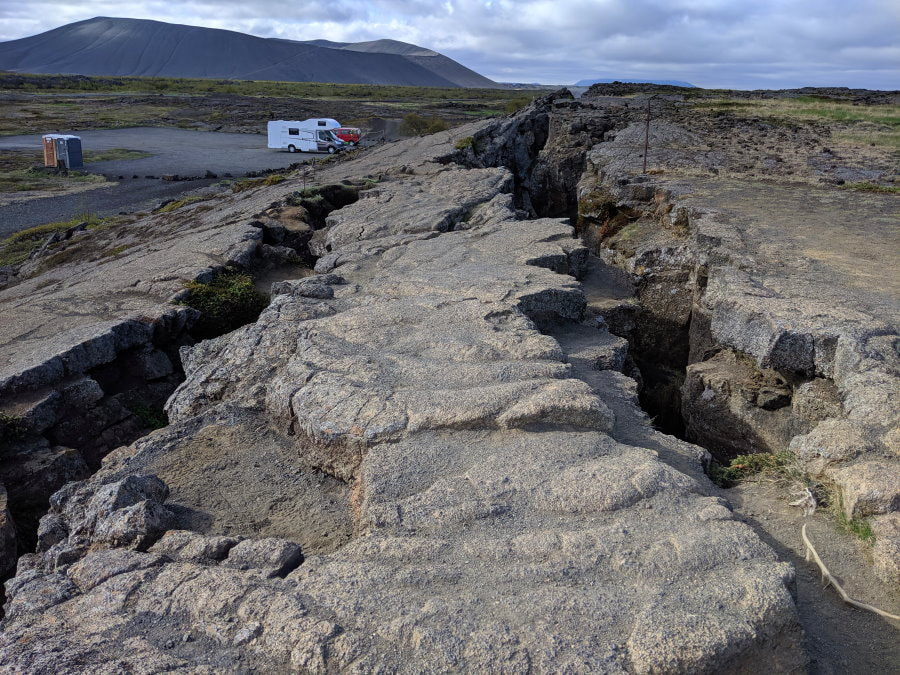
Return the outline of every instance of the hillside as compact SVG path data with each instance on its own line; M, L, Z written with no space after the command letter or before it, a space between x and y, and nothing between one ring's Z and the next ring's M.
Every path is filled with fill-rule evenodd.
M103 76L144 76L375 84L446 87L497 87L497 83L436 52L413 45L389 40L352 44L317 41L304 42L262 38L231 31L135 19L98 17L57 28L31 37L0 43L0 70L33 73L58 73Z

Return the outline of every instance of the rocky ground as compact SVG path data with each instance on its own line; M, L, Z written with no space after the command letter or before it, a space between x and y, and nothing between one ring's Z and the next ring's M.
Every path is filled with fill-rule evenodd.
M821 611L797 605L795 559L768 533L745 494L738 514L704 473L710 453L653 427L639 400L660 418L686 419L681 430L723 459L739 450L791 449L806 472L838 487L848 519L875 515L874 569L887 581L879 601L896 613L896 459L896 289L863 294L869 279L830 247L862 245L851 227L817 240L819 216L770 222L763 205L811 193L821 211L869 209L865 256L892 270L894 194L872 195L864 205L832 186L808 193L808 184L838 171L807 161L797 186L731 182L733 147L717 148L712 115L691 116L676 100L652 129L655 173L635 176L635 147L645 100L556 97L540 101L516 116L379 148L320 174L321 183L355 179L310 197L298 179L201 202L101 233L73 236L44 270L40 258L19 269L0 296L6 322L1 383L6 469L11 517L0 521L8 568L22 551L7 589L0 653L11 671L95 667L111 671L462 670L649 672L834 672L822 663L869 667L845 654L863 642L826 649L836 632L813 630ZM317 274L273 283L271 302L255 323L191 347L196 311L176 304L186 280L210 278L226 264L263 274L275 266L314 261ZM167 397L168 426L133 442L139 426L122 399L137 392ZM864 622L855 625L883 642L892 634Z

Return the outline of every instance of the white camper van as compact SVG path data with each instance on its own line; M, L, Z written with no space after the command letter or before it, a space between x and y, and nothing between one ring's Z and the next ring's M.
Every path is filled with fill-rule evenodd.
M326 152L332 154L347 147L347 144L335 135L332 130L341 126L336 120L328 118L313 118L301 121L270 121L267 126L268 136L268 148L279 149L286 149L290 152Z

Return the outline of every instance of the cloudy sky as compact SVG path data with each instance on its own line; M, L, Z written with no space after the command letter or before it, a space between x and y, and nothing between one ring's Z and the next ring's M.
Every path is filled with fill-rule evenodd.
M240 31L259 36L305 40L320 38L350 42L390 38L434 49L497 81L567 84L587 78L677 79L707 87L774 88L805 86L844 86L900 90L900 0L305 0L88 0L0 0L0 40L18 39L93 16L144 18Z

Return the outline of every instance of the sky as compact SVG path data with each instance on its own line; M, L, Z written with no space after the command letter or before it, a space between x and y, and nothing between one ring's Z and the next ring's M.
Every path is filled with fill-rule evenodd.
M568 85L589 78L681 80L709 88L789 88L803 86L844 86L877 89L900 89L900 0L295 0L33 0L0 0L0 41L21 38L94 16L141 18L233 30L259 36L305 40L322 38L346 43L389 38L433 49L496 81Z

